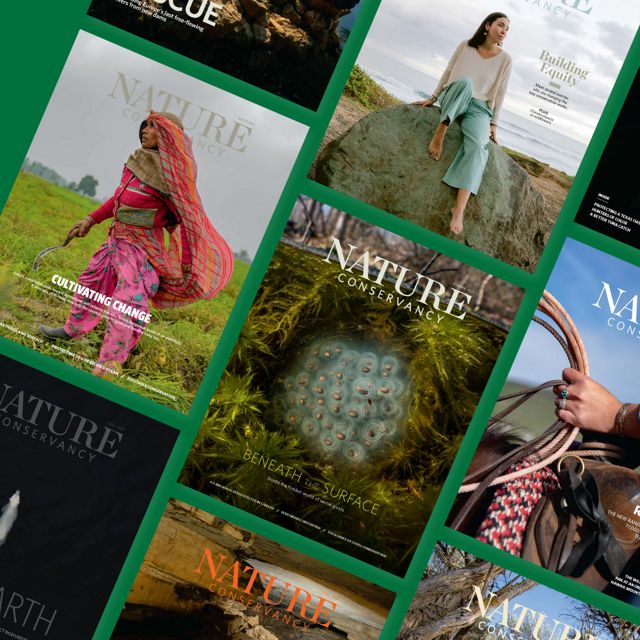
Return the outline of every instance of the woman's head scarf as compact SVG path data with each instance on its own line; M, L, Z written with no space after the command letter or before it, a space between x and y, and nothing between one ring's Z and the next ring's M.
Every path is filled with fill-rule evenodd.
M191 138L184 133L181 121L174 114L152 112L147 119L156 129L161 169L170 199L178 215L181 232L175 231L171 234L164 265L156 265L160 278L160 289L153 299L153 305L162 308L181 306L202 299L208 299L214 296L228 283L233 271L233 253L221 234L216 230L204 211L196 186L197 167L192 148Z

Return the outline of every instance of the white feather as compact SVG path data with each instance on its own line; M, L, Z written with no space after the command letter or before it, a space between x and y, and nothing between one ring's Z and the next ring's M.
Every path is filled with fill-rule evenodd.
M3 507L0 516L0 546L4 543L18 516L18 507L20 503L20 492L18 489L10 498L8 503Z

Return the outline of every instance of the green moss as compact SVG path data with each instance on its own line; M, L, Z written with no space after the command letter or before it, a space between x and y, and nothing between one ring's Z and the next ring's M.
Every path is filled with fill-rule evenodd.
M503 151L508 155L531 175L538 177L544 172L548 165L530 157L506 147L502 147Z
M540 177L546 170L552 172L552 178L565 187L569 189L573 182L574 177L569 175L562 171L552 168L547 164L516 151L502 146L503 151L530 174L536 177Z
M354 98L364 106L371 110L375 110L399 104L402 103L373 80L361 67L355 65L349 77L344 90L345 94Z
M224 493L221 497L237 506L265 515L265 510L242 496L250 496L292 511L313 522L384 552L388 558L382 560L288 518L270 514L275 521L395 572L402 570L420 536L468 425L505 336L505 331L468 315L464 322L443 314L440 323L401 309L336 281L336 266L307 251L280 244L265 278L182 475L181 482L216 495L210 480L222 483L239 493ZM411 380L410 407L403 437L392 443L373 462L358 467L341 465L304 448L293 434L275 427L269 405L275 381L281 380L301 352L318 336L346 336L376 342L405 359ZM319 498L326 482L381 505L375 517L355 508L333 509L266 480L275 475L243 459L246 448L302 471L305 479L316 483ZM313 493L310 485L300 483L296 486Z

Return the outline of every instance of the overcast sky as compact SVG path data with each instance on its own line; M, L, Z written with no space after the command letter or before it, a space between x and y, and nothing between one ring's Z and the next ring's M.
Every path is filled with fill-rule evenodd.
M388 75L428 94L436 87L427 76L439 79L457 45L471 36L484 18L493 11L502 11L510 17L510 31L503 48L513 57L513 69L504 108L526 118L531 107L546 107L547 103L530 98L528 91L538 82L547 85L549 78L540 72L540 55L545 49L553 55L562 57L589 71L588 78L565 90L570 99L570 111L550 107L557 131L586 144L591 136L640 21L640 2L633 0L579 0L585 8L590 2L591 14L585 15L570 11L569 18L558 17L543 7L553 6L563 15L567 7L557 0L449 0L444 3L424 0L383 0L358 60L360 64Z
M592 306L597 302L603 287L602 281L609 282L614 301L618 298L618 288L628 292L621 297L621 303L627 303L633 294L640 293L640 269L623 261L568 238L546 288L557 298L573 319L584 342L591 369L591 376L610 390L622 401L640 402L637 371L640 360L640 326L629 322L629 310L615 321L625 320L625 325L636 329L634 337L606 324L611 316L605 296L600 303L600 308ZM509 375L512 380L537 385L545 381L561 377L561 370L568 366L567 359L560 346L548 332L537 324L531 324Z
M138 124L147 114L149 96L154 110L162 110L168 93L180 98L171 100L168 110L177 112L188 101L192 103L185 115L185 126L191 130L198 167L198 188L208 215L235 252L244 249L254 255L304 139L308 127L89 34L80 31L27 156L51 167L69 181L77 181L87 173L99 180L98 195L103 199L110 196L118 185L124 162L138 145ZM233 134L234 121L240 123L232 145L237 148L247 145L243 153L225 146ZM208 138L202 135L210 118L213 126L209 127ZM220 144L215 141L216 126L220 126ZM118 71L125 77L126 85L119 81ZM247 137L247 126L253 130Z

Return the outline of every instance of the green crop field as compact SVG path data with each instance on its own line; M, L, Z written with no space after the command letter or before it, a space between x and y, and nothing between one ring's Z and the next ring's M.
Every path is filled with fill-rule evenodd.
M48 342L37 342L29 336L37 336L40 323L62 327L68 314L69 304L40 287L38 282L58 290L51 282L52 275L57 274L75 281L93 254L106 239L109 226L107 222L93 228L87 237L73 240L66 248L50 253L44 257L37 271L33 272L31 266L34 258L43 248L62 243L73 224L97 207L95 202L74 192L25 173L20 173L0 219L0 321L28 335L22 335L0 326L0 335L79 367L91 370L91 365L58 351ZM123 373L114 382L144 396L184 412L188 411L249 268L246 263L236 260L233 276L226 288L212 300L202 301L180 308L165 310L152 309L152 322L125 364ZM105 327L104 318L96 330L77 340L64 343L64 348L77 356L91 360L97 359ZM176 397L175 401L138 383L158 389Z

